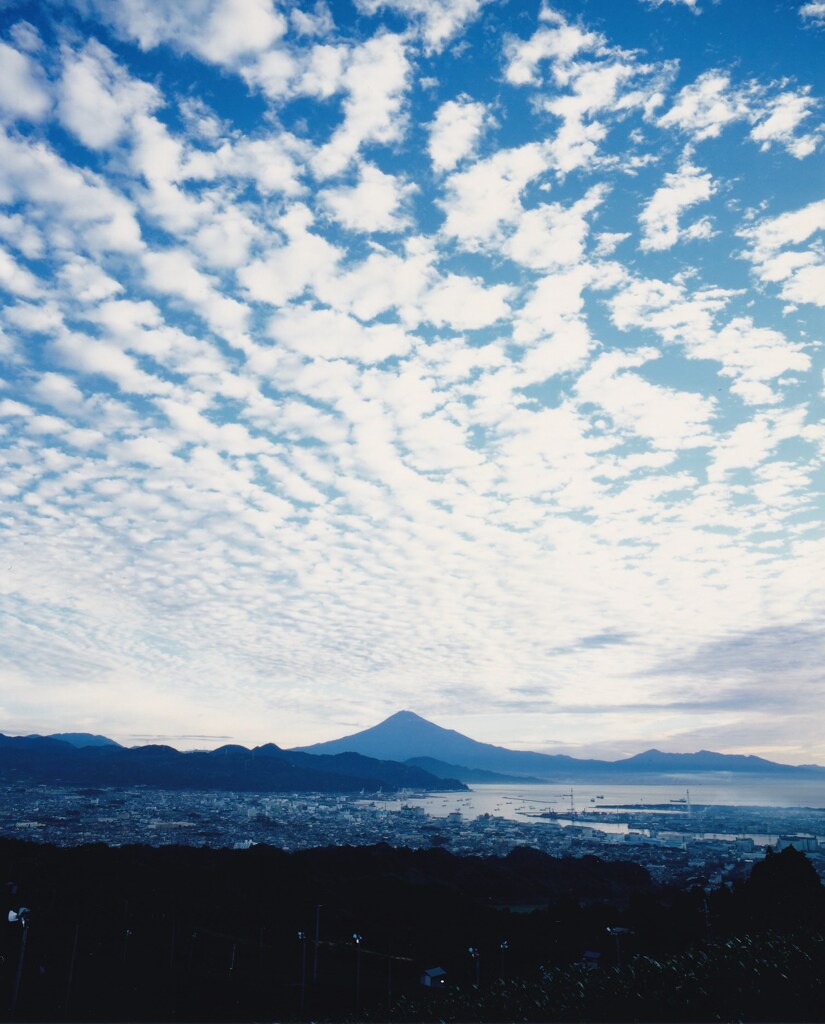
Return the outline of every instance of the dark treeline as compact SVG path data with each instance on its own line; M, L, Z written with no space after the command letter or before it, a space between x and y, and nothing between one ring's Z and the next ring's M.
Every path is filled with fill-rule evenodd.
M807 858L790 848L756 865L748 882L708 893L700 886L682 892L654 885L643 867L590 857L557 859L524 847L503 858L456 857L442 850L415 851L384 846L322 849L288 853L263 845L240 851L170 847L56 847L0 839L4 899L0 972L0 1013L15 1019L113 1021L304 1019L605 1020L705 1019L678 1015L680 1006L709 1007L732 997L730 984L714 994L726 956L741 965L740 1019L825 1020L822 978L823 889ZM758 991L751 973L782 994L782 1014L763 997L758 1004L765 1017L746 1009ZM423 970L443 967L448 982L435 1004L419 982ZM597 971L574 966L586 953L599 954ZM21 905L30 908L25 935L21 921L6 921ZM684 992L674 997L677 976Z

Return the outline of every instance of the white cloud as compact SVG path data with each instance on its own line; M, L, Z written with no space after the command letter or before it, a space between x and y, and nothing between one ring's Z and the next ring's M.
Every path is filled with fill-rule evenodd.
M289 13L290 21L294 30L300 35L307 36L324 36L330 34L334 29L334 23L328 5L322 0L317 0L313 13L294 8Z
M359 169L359 182L351 187L345 186L319 191L317 199L333 218L349 230L368 233L377 232L398 232L406 227L409 219L404 210L407 198L415 190L415 186L393 175L382 172L377 166L365 162Z
M757 277L766 282L781 282L780 296L790 302L825 305L825 266L820 245L814 240L806 250L788 248L804 243L825 230L825 200L813 202L800 209L757 221L740 233L751 243L744 256L753 263Z
M379 363L393 356L402 356L410 350L412 341L400 326L389 324L365 326L353 318L330 310L314 309L307 304L291 307L276 315L270 322L270 334L278 342L310 358L329 359L348 358L364 363Z
M38 279L28 268L20 266L4 248L0 247L0 287L13 294L28 298L34 298L40 295L42 291L42 285Z
M43 234L37 226L31 223L19 213L6 215L0 213L0 236L27 258L31 259L41 257L45 248Z
M440 52L465 26L479 15L482 6L490 0L356 0L357 6L371 15L383 8L393 9L418 22L427 53Z
M208 180L213 176L223 174L252 180L261 194L265 196L280 193L293 197L306 191L300 180L305 170L303 165L309 154L309 146L290 133L284 131L258 139L243 138L234 142L226 141L203 164L202 176ZM196 175L188 162L184 167L184 173Z
M696 141L718 137L729 124L744 121L751 125L749 136L765 152L774 144L781 145L798 160L810 155L817 149L822 136L821 128L807 134L797 134L800 124L810 117L817 105L808 86L794 90L788 88L788 80L766 83L753 79L738 87L733 86L729 74L718 70L704 72L692 83L682 88L671 107L657 122L661 127L678 129L690 135Z
M515 344L528 347L520 364L525 377L524 384L541 382L553 375L572 371L583 365L593 346L593 340L582 314L584 307L584 289L593 284L596 273L593 267L583 264L544 277L539 280L516 316L511 337Z
M592 285L598 272L591 264L581 264L545 276L538 280L526 301L517 314L513 330L513 341L521 346L561 328L571 317L578 317L584 309L584 289Z
M313 159L313 168L321 178L330 177L343 171L365 143L388 144L402 138L405 125L403 110L404 95L409 85L411 69L401 37L389 32L375 36L352 51L346 70L341 75L342 87L348 92L343 104L344 120L327 143L320 148Z
M535 270L544 270L577 263L582 259L590 227L585 217L600 206L608 193L604 186L598 185L592 187L583 198L566 207L559 203L545 204L523 212L518 221L518 227L505 244L504 251L516 262Z
M491 156L472 165L466 170L449 175L445 183L446 197L441 201L446 217L442 230L445 235L456 238L468 248L476 248L496 237L503 225L516 221L521 213L520 195L529 182L542 174L548 165L543 147L535 142L520 147L500 150Z
M580 376L576 384L576 392L581 402L597 405L611 417L616 427L649 439L657 448L667 449L709 446L714 443L710 423L715 413L715 402L700 395L654 384L628 370L659 358L660 352L652 347L626 352L610 352L599 356L588 370Z
M9 34L12 39L19 49L31 54L35 54L41 52L44 48L43 41L37 28L29 22L21 20L14 23L9 30Z
M353 314L363 320L368 320L395 308L402 321L409 326L416 326L423 318L420 302L422 294L438 278L433 266L436 256L431 242L420 238L407 238L402 256L389 252L379 247L364 260L336 274L326 274L316 282L316 291L320 300L336 308Z
M561 125L548 142L548 150L559 173L565 175L578 168L592 165L604 158L599 149L609 133L604 118L615 121L627 116L629 111L639 107L649 114L662 102L662 91L676 70L673 64L643 64L632 52L609 46L604 36L568 23L564 16L548 7L542 7L540 18L551 26L542 25L528 40L510 39L505 46L506 65L505 76L512 85L542 85L539 66L549 61L553 87L548 98L542 98L540 108L561 120ZM636 157L630 152L624 160L626 167L632 170Z
M241 74L249 85L260 88L271 100L280 101L288 97L292 91L296 78L300 71L299 62L285 49L273 48L264 52L254 61L241 67ZM335 83L337 89L338 80Z
M192 246L205 264L217 268L236 268L243 265L247 262L250 247L262 234L260 227L252 221L250 217L235 206L227 209L217 211L198 229L192 240Z
M0 198L7 202L24 200L35 204L38 211L38 221L54 231L56 227L54 218L72 233L64 242L66 247L108 251L134 252L142 247L141 232L131 203L113 189L99 176L71 165L42 143L32 143L0 133Z
M715 318L732 297L732 293L713 289L699 290L690 295L683 283L666 283L653 280L634 280L627 285L611 299L613 321L622 331L637 328L654 330L667 344L680 345L688 359L716 361L721 364L720 374L733 379L731 391L748 404L775 404L781 396L765 383L796 372L805 373L810 367L811 361L802 344L793 343L777 330L756 326L751 317L736 317L718 328Z
M287 238L287 244L272 249L261 259L253 261L237 271L238 280L252 299L274 305L281 305L301 295L308 286L318 289L326 278L331 276L344 253L321 235L307 230L312 222L312 215L303 204L296 204L278 223Z
M665 3L673 5L682 4L690 9L694 14L699 14L700 10L698 6L698 0L641 0L645 3L654 8L662 7Z
M82 256L76 256L67 260L58 273L59 280L75 298L84 303L95 303L123 291L123 285L105 273L99 264Z
M508 285L487 286L482 280L452 274L448 274L429 290L422 300L421 307L425 319L438 326L448 325L455 330L472 330L490 325L504 318L509 312L508 299L514 290Z
M83 393L75 383L64 375L49 371L42 374L30 389L30 394L33 399L41 403L50 405L62 412L70 415L75 413L83 408L85 401Z
M756 327L750 318L742 317L733 320L717 333L705 339L696 339L693 344L688 343L688 351L692 358L717 360L723 364L723 375L737 378L733 388L745 401L753 404L778 401L778 397L761 382L776 379L789 372L804 372L810 368L811 360L801 345L790 343L781 333L771 329Z
M802 121L810 117L817 104L810 95L810 87L797 92L785 91L772 99L765 110L761 110L756 114L757 120L749 136L758 143L763 151L769 150L773 143L780 143L793 155L800 159L812 154L816 150L822 131L796 137L794 133Z
M543 102L543 109L561 119L562 124L548 145L557 169L563 176L580 167L592 166L603 160L612 163L615 159L601 155L600 145L608 136L608 126L595 115L614 120L625 117L634 109L641 109L648 113L661 103L662 91L673 72L672 66L640 64L630 55L620 52L600 62L573 64L570 68L557 71L558 84L571 86L569 92ZM632 152L623 161L630 171L635 166Z
M76 333L64 332L51 343L51 351L61 365L88 375L102 375L114 381L124 392L142 395L162 394L169 391L169 384L142 371L135 360L116 345Z
M782 441L800 436L807 411L803 408L792 408L782 411L759 413L753 419L740 423L716 443L713 452L713 460L708 469L708 480L713 481L723 480L728 473L738 469L753 469L768 459Z
M810 2L804 3L799 9L799 16L806 22L818 27L825 26L825 2L822 0L810 0Z
M790 211L772 218L767 218L757 222L755 226L747 229L742 233L753 242L751 252L754 259L761 262L786 246L792 244L799 244L805 241L815 232L825 230L825 200L817 200L798 210Z
M131 119L139 113L148 113L162 102L156 87L132 77L118 64L113 53L93 38L77 53L66 51L64 55L64 65L59 92L58 112L62 122L81 142L93 149L108 148L123 135Z
M191 52L212 63L233 66L240 58L266 50L284 34L287 20L273 5L272 0L190 0L184 7L174 0L127 0L114 4L104 0L88 0L101 20L110 25L121 37L136 41L145 52L167 42L183 52Z
M710 174L684 160L676 173L666 173L663 185L654 192L639 217L642 230L641 249L647 251L659 251L671 248L682 238L690 237L690 229L680 229L679 219L683 211L698 203L707 201L717 189ZM700 229L699 237L706 237L707 233ZM695 230L692 237L697 237Z
M558 62L564 65L568 64L581 53L595 50L605 43L604 37L598 33L586 31L577 26L568 24L561 15L545 7L540 16L542 21L549 22L553 27L541 26L528 40L510 39L505 46L507 61L505 77L513 85L537 84L540 80L538 73L539 66L543 61Z
M661 127L676 127L690 134L697 140L717 137L725 126L747 116L748 108L744 97L732 88L729 76L723 72L711 70L702 73L693 83L682 88L669 110L657 120Z
M472 101L469 97L464 96L445 102L437 109L435 118L430 127L429 153L434 167L439 171L451 171L461 161L474 153L487 117L487 109L484 104Z
M601 257L611 255L621 243L631 236L629 232L600 232L596 234L596 255Z
M31 121L39 121L45 116L51 105L47 84L42 71L35 61L6 43L0 41L0 112L12 118L21 118Z
M250 309L235 298L222 294L218 279L197 269L190 254L181 248L171 250L146 252L143 257L143 263L149 287L162 294L181 297L193 306L215 332L233 343L242 342L246 329Z

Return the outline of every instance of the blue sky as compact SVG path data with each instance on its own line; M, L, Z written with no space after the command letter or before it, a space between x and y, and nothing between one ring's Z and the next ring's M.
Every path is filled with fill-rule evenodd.
M0 4L0 566L0 707L4 732L89 730L121 740L158 735L181 747L237 742L310 743L369 725L403 706L482 739L525 748L620 756L648 747L756 752L782 761L823 761L823 305L825 301L823 106L825 3L799 0L571 0L543 5L502 0L358 0L311 4L250 0L3 0Z

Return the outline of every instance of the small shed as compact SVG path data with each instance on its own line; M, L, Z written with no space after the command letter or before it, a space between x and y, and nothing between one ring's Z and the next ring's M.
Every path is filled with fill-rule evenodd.
M440 967L434 967L424 970L421 976L421 984L426 987L438 988L443 987L446 983L446 971Z
M579 964L590 970L598 969L601 953L596 951L587 950L585 951Z

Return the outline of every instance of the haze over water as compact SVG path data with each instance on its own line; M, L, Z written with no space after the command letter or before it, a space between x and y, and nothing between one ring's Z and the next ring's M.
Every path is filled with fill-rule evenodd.
M399 808L404 804L423 807L430 814L438 818L458 809L468 819L487 813L524 822L526 815L552 810L562 813L569 811L571 788L576 812L597 815L600 805L664 805L684 799L689 789L691 804L825 808L825 779L788 780L768 777L738 778L725 773L709 773L702 776L669 776L668 781L656 783L624 781L619 784L602 784L590 780L579 783L569 781L543 785L472 785L470 792L437 794L387 802L390 808ZM684 804L672 803L672 813L680 813Z

